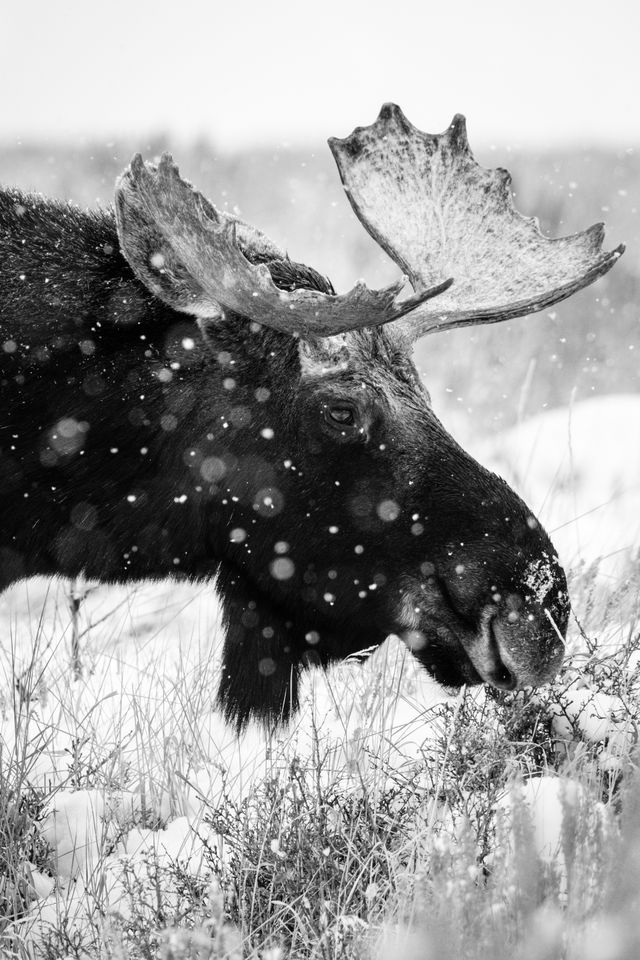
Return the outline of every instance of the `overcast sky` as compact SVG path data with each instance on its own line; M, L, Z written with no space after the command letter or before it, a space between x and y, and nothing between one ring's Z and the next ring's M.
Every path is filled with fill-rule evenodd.
M564 142L637 144L640 137L640 4L635 0L532 0L441 0L437 3L400 0L319 0L315 2L184 0L172 4L143 0L0 0L0 139L77 138L149 133L160 128L178 140L203 135L225 149L261 142L321 142L329 135L346 136L355 125L372 123L382 102L396 100L416 125L431 132L445 128L456 110L467 114L473 142L521 145Z

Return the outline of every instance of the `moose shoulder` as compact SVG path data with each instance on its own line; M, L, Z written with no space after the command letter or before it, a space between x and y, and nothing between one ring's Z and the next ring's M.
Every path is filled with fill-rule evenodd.
M573 237L550 241L512 208L508 173L481 169L472 158L460 116L443 135L429 136L412 127L397 107L386 105L375 123L331 144L350 203L364 226L410 278L414 294L401 300L401 283L377 292L360 285L341 297L315 270L292 261L259 231L217 209L183 180L168 156L155 166L136 158L116 186L115 211L91 213L10 190L0 191L0 588L33 574L84 575L108 582L182 575L196 580L217 577L226 631L219 697L228 718L240 726L250 718L286 718L295 707L298 672L309 663L326 664L398 632L432 675L447 685L484 682L506 689L548 681L560 665L569 608L565 578L550 540L517 494L463 451L439 423L410 358L415 338L439 329L524 315L562 299L609 270L623 249L603 253L600 225Z

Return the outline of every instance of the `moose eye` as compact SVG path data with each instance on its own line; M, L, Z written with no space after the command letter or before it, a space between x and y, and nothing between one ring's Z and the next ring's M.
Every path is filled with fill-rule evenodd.
M326 415L329 420L341 426L349 425L353 425L355 422L354 412L351 408L343 406L332 406L326 408Z

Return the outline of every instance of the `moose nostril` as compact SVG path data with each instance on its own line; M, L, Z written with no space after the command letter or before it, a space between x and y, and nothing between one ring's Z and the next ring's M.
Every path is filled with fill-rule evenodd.
M515 677L504 664L498 661L494 670L487 678L492 685L500 689L509 691L515 689L517 685L517 681Z
M509 669L504 662L501 656L501 646L495 629L496 619L495 613L489 620L488 624L492 657L492 667L488 672L487 680L495 686L504 690L512 690L516 688L517 682L515 675Z

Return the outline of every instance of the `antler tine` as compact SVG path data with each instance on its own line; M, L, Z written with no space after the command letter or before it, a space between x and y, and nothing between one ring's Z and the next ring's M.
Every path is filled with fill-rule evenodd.
M286 255L262 233L240 220L219 211L181 176L170 155L165 154L157 166L145 162L137 155L116 185L116 214L121 247L130 264L139 277L155 294L175 308L201 316L216 316L222 307L289 334L318 338L365 327L377 326L395 319L445 289L451 281L440 281L404 301L397 300L406 278L376 292L360 281L346 295L336 296L312 290L282 291L275 286L264 260L286 259ZM147 229L131 229L132 222Z
M454 286L435 301L421 302L398 326L399 332L411 340L438 329L503 320L532 313L567 297L609 271L625 249L622 245L610 252L602 252L603 230L599 224L573 236L552 240L543 236L535 219L525 218L515 210L510 191L511 178L507 170L487 170L476 163L468 144L464 117L457 115L443 134L429 135L414 127L395 104L384 104L374 125L357 128L348 138L329 140L349 201L364 227L408 276L417 293L447 277L454 277Z

